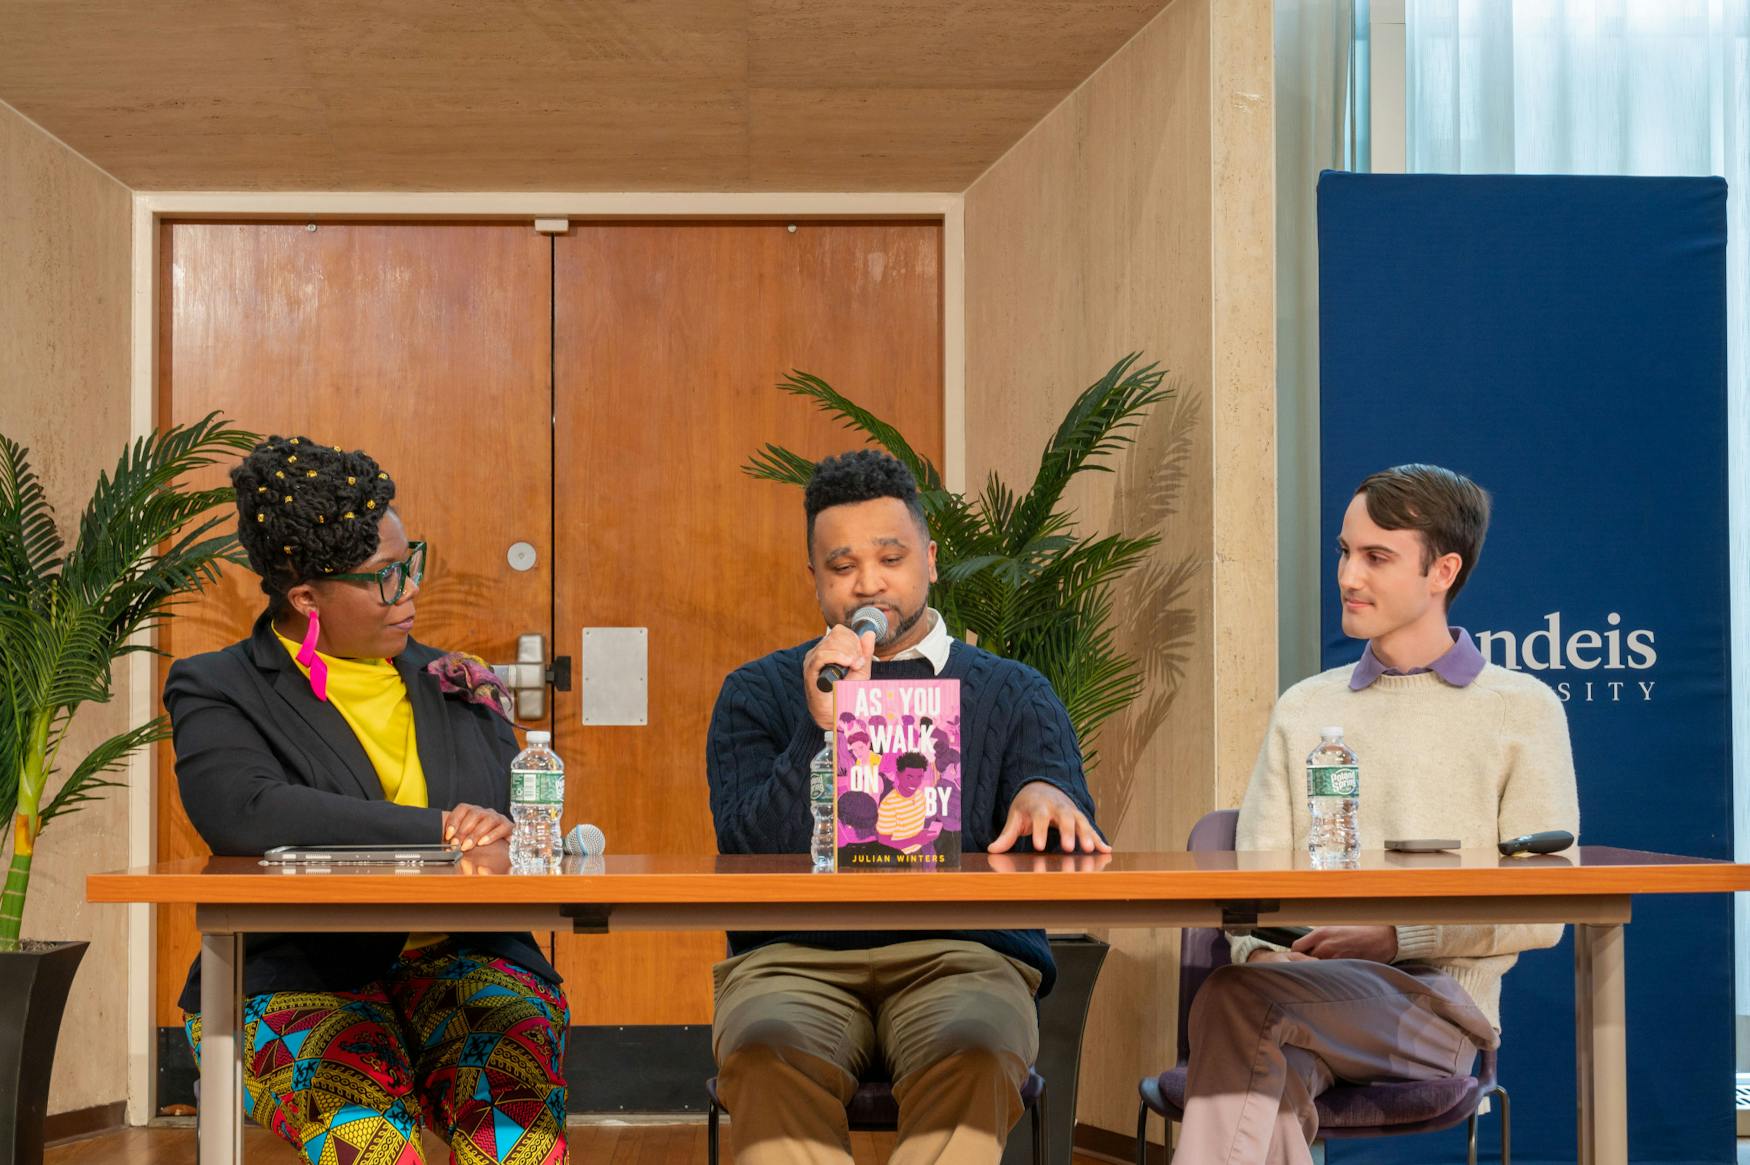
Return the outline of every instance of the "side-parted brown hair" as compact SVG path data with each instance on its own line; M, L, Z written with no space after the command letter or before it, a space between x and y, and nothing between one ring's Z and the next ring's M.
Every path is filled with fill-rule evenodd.
M1421 534L1423 547L1421 570L1425 576L1436 559L1453 552L1460 556L1461 564L1445 597L1448 609L1454 603L1480 556L1490 519L1491 501L1489 494L1465 476L1439 466L1411 463L1374 473L1361 482L1355 494L1365 496L1368 515L1375 524L1387 530L1411 529Z

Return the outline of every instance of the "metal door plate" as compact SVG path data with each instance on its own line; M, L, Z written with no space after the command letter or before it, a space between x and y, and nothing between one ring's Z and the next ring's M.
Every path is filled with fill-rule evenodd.
M582 633L581 658L581 686L582 723L587 726L645 726L648 722L648 629L644 627L585 627Z

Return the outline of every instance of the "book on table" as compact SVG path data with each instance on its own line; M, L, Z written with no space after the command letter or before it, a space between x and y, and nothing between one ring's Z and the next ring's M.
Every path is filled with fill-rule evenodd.
M960 862L963 786L959 680L840 680L835 697L835 740L837 869L844 870L946 868Z

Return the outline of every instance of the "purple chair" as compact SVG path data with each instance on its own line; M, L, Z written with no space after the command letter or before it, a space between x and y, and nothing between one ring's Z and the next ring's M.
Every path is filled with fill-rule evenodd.
M1510 1165L1510 1099L1496 1079L1496 1052L1481 1051L1473 1074L1430 1081L1337 1084L1316 1099L1321 1138L1331 1140L1369 1138L1440 1131L1468 1121L1468 1163L1476 1165L1478 1108L1490 1096L1500 1099L1501 1165ZM1179 999L1178 1066L1141 1081L1136 1141L1136 1165L1146 1165L1148 1116L1152 1110L1166 1118L1167 1161L1172 1161L1172 1125L1183 1119L1189 1058L1189 1020L1194 994L1215 969L1230 962L1227 936L1217 928L1186 928L1182 934ZM1186 849L1193 851L1230 851L1234 848L1238 810L1217 810L1202 817L1192 830Z
M899 1112L890 1081L884 1078L876 1079L872 1076L862 1080L847 1107L848 1124L852 1130L890 1131L897 1128ZM1032 1140L1032 1165L1044 1165L1047 1145L1044 1102L1045 1081L1034 1069L1030 1070L1021 1092L1022 1103L1030 1116ZM719 1128L720 1114L724 1111L719 1098L717 1077L712 1077L705 1082L709 1099L707 1148L709 1165L718 1165L720 1138Z

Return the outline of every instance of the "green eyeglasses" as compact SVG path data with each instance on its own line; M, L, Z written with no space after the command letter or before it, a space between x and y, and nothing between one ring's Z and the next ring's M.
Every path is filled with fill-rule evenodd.
M407 581L411 579L416 585L422 582L426 562L427 542L415 540L409 544L410 553L405 560L389 564L376 571L368 573L336 573L324 576L323 579L375 582L383 605L392 605L405 594Z

